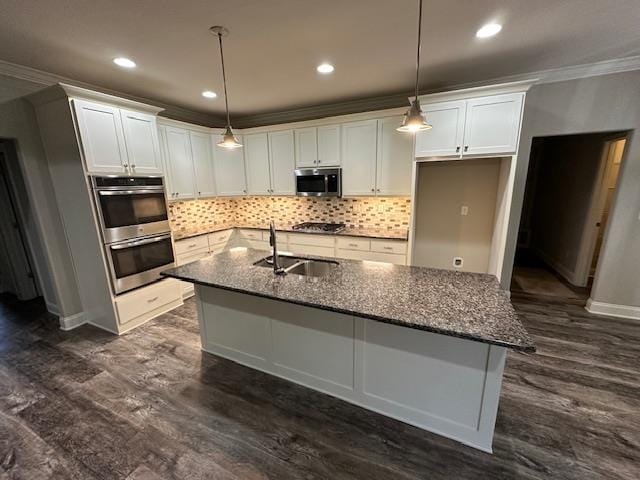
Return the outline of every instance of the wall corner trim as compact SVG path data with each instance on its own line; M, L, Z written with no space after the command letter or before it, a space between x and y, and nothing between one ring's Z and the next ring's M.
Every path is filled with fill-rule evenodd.
M88 322L84 311L79 313L65 317L60 317L59 319L60 325L60 329L64 331L68 331L76 328Z
M634 306L621 305L595 301L590 297L587 301L585 308L589 313L595 314L635 320L640 320L640 307Z

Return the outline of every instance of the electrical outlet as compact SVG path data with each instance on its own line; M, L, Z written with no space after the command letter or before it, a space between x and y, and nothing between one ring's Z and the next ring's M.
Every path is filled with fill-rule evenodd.
M380 203L379 205L378 203L378 212L380 213L384 213L384 204Z
M453 262L452 264L454 268L462 268L463 266L463 258L461 257L455 257L453 258Z
M468 206L464 205L461 208L461 213L460 211L461 216L467 216L469 211L469 210Z

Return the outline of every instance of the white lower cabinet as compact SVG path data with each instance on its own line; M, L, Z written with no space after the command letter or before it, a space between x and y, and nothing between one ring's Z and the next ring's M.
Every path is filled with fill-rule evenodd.
M118 323L118 333L122 333L182 304L183 300L180 289L176 287L181 283L174 279L165 279L155 283L118 296L114 301L116 308Z

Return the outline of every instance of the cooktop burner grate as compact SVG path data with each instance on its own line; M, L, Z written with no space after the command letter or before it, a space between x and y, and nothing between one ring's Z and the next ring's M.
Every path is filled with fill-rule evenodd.
M293 226L292 228L295 230L317 232L330 232L335 233L344 230L346 224L340 223L333 223L311 222L305 222Z

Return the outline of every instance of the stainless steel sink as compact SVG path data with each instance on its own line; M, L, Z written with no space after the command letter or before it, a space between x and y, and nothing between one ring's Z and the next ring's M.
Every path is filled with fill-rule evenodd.
M278 255L279 266L285 269L294 265L305 259L303 259L296 257L282 255ZM256 266L273 268L273 256L268 256L253 264Z
M311 259L288 256L279 256L279 265L284 269L285 273L316 277L328 276L340 263L331 260ZM264 267L273 267L272 256L269 256L258 261L253 265Z
M305 260L285 269L286 273L316 277L322 277L328 275L338 266L337 262L318 260Z

